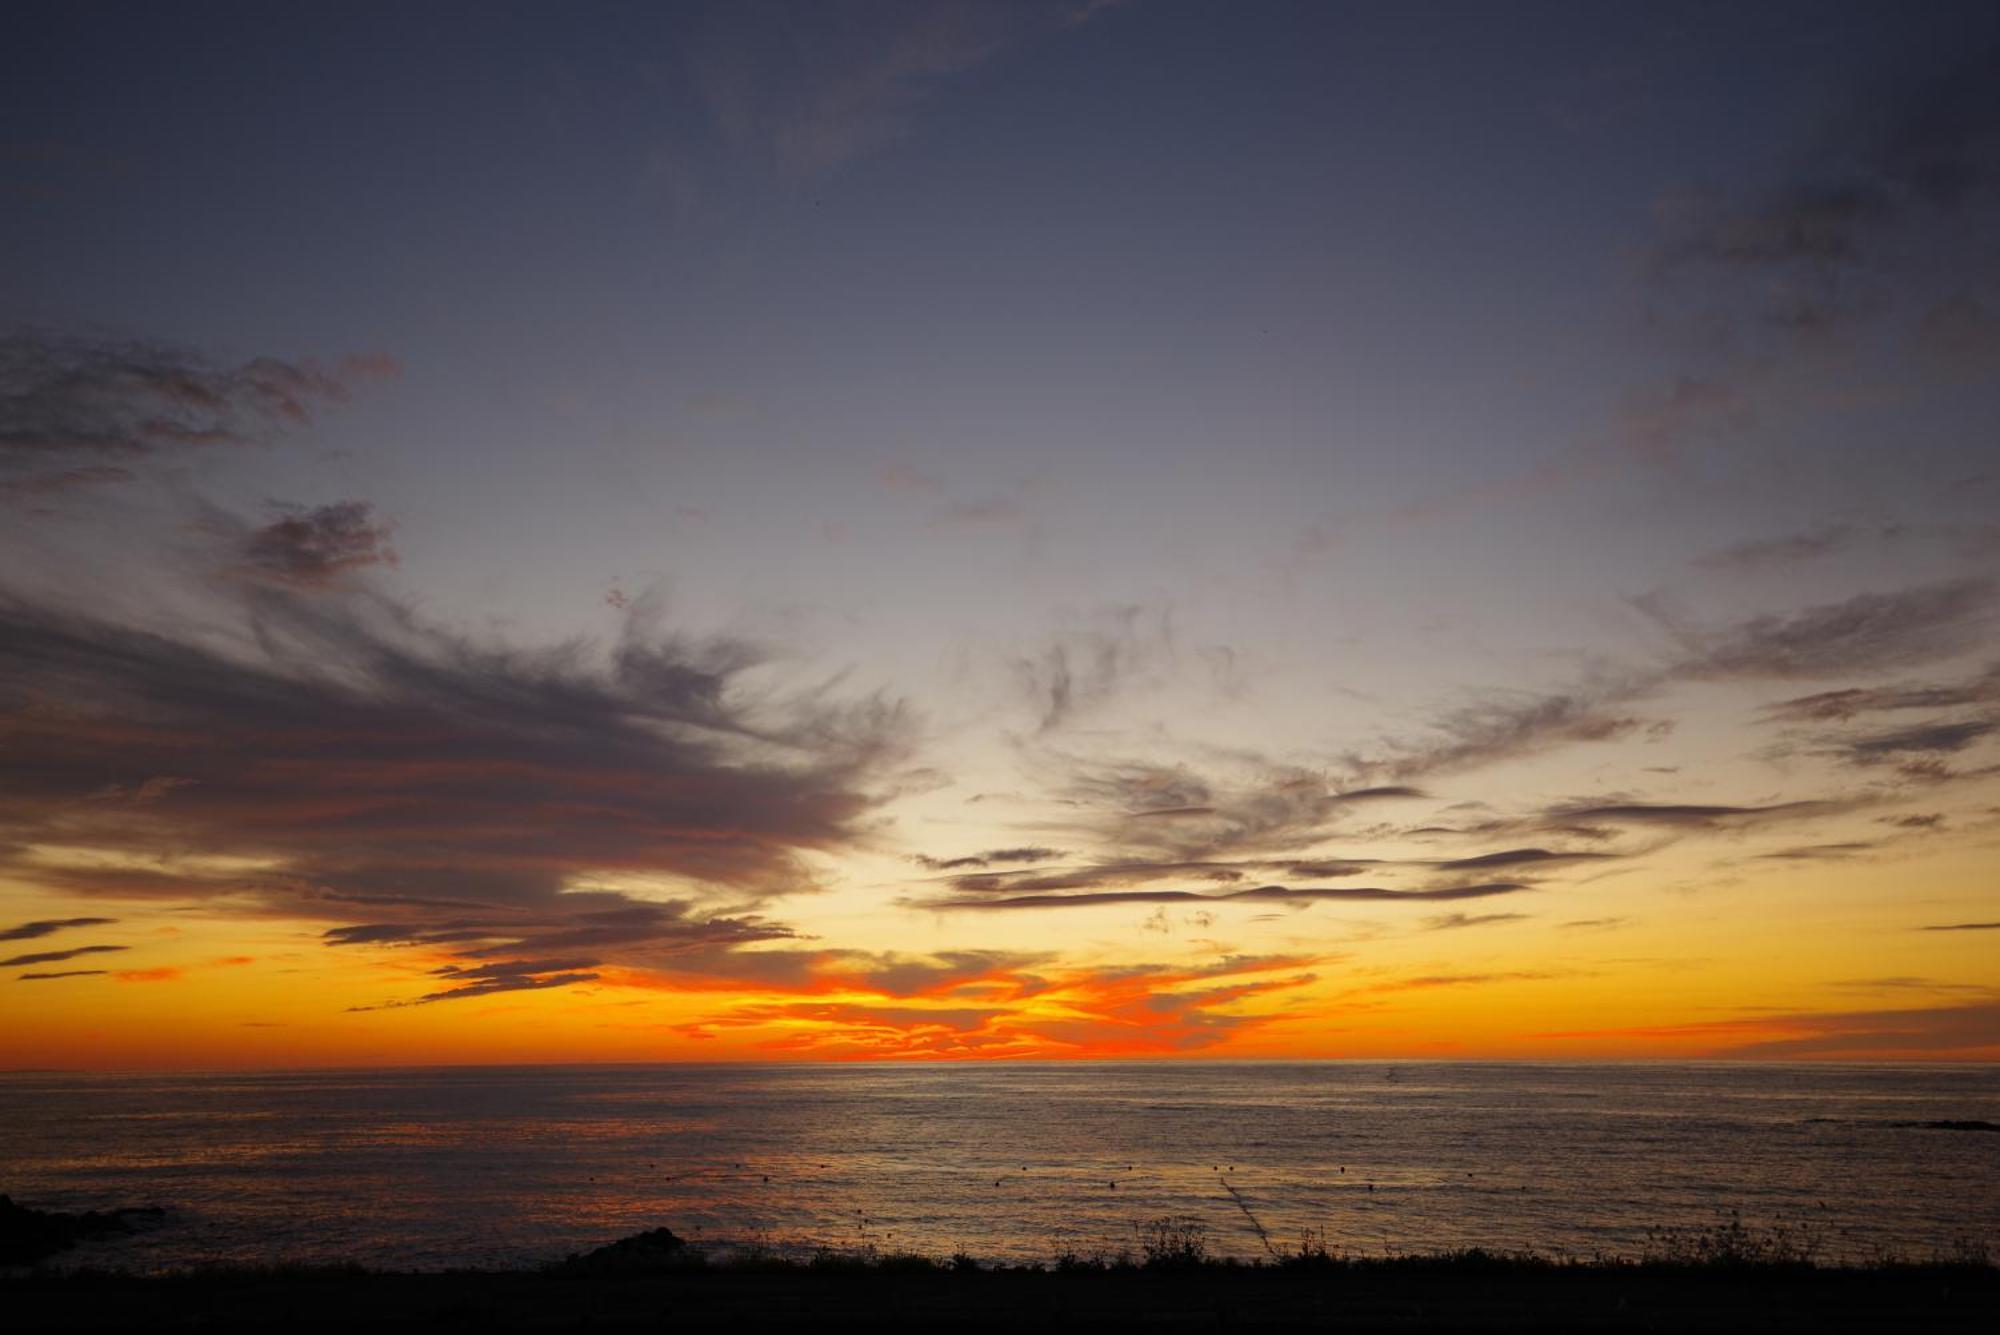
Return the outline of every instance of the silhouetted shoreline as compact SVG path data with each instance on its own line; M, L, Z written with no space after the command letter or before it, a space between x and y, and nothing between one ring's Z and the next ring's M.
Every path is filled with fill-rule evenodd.
M84 1241L127 1234L162 1223L166 1213L158 1207L138 1207L77 1213L42 1210L21 1205L5 1194L0 1194L0 1266L31 1264L59 1254Z
M93 1272L35 1272L0 1284L0 1305L13 1329L105 1330L189 1326L206 1330L533 1329L654 1330L675 1327L1062 1329L1238 1329L1322 1325L1344 1330L1987 1331L2000 1311L2000 1270L1970 1263L1827 1268L1792 1265L1655 1265L1559 1262L1473 1253L1298 1265L1205 1262L1191 1265L1098 1264L989 1268L909 1258L678 1265L645 1273L501 1272L389 1273L350 1268L235 1269L149 1277Z
M254 1329L281 1323L290 1329L659 1329L663 1324L803 1328L954 1328L1232 1329L1327 1324L1346 1330L1948 1331L1989 1329L2000 1314L2000 1267L1971 1245L1958 1258L1818 1266L1786 1234L1732 1225L1676 1237L1649 1258L1580 1260L1478 1250L1386 1257L1347 1256L1307 1244L1257 1263L1209 1257L1199 1231L1162 1219L1145 1231L1140 1254L1061 1256L1045 1265L985 1265L972 1258L822 1252L807 1260L704 1252L662 1227L534 1269L407 1273L350 1266L215 1267L152 1275L100 1270L27 1268L72 1240L119 1229L118 1215L70 1216L6 1203L13 1276L0 1283L0 1305L13 1329L112 1330L188 1324L206 1330Z
M1475 1249L1389 1256L1343 1254L1312 1238L1256 1262L1212 1256L1198 1220L1165 1216L1140 1228L1138 1251L1057 1256L1042 1264L988 1264L971 1257L823 1250L806 1259L693 1245L666 1227L650 1229L536 1268L407 1272L350 1265L212 1266L152 1274L45 1264L81 1242L171 1224L171 1216L153 1208L74 1214L34 1209L0 1198L0 1307L12 1329L114 1330L186 1324L208 1330L287 1328L656 1329L663 1324L890 1329L947 1326L981 1331L1041 1327L1228 1329L1333 1324L1344 1330L1950 1331L1990 1329L2000 1314L2000 1273L1982 1243L1964 1242L1952 1254L1922 1260L1886 1257L1867 1265L1817 1263L1810 1235L1730 1223L1707 1229L1661 1233L1643 1256L1575 1258Z

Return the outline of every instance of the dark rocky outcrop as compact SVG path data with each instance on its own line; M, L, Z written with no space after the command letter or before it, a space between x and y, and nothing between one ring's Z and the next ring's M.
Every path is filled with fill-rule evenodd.
M690 1256L686 1242L667 1228L662 1227L625 1238L586 1253L572 1255L554 1269L559 1273L586 1275L632 1275L652 1273L686 1264Z
M82 1241L98 1237L124 1235L161 1221L164 1212L156 1208L134 1208L105 1212L91 1211L78 1214L38 1210L20 1205L4 1194L0 1194L0 1264L13 1265L31 1264L65 1250Z

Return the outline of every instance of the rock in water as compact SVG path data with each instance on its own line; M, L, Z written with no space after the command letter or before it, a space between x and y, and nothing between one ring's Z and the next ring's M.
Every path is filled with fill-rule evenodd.
M563 1273L603 1275L644 1274L672 1268L687 1261L686 1243L669 1229L662 1227L625 1238L586 1253L572 1255L557 1268Z
M86 1239L133 1233L139 1226L160 1222L164 1212L156 1208L137 1208L103 1212L91 1211L79 1214L37 1210L19 1205L6 1195L0 1193L0 1265L30 1264L65 1250Z

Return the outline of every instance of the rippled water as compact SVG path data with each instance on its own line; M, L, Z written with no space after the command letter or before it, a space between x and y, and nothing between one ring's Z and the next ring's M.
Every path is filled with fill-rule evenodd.
M503 1266L550 1259L662 1223L703 1242L805 1250L824 1245L1024 1259L1132 1248L1141 1223L1168 1214L1200 1217L1213 1252L1262 1254L1252 1215L1281 1249L1309 1228L1351 1251L1424 1250L1467 1245L1584 1253L1638 1249L1649 1229L1706 1226L1738 1211L1747 1224L1783 1223L1823 1234L1828 1255L1862 1257L1882 1248L1927 1255L1965 1237L2000 1242L2000 1134L1908 1125L1940 1120L2000 1122L2000 1068L1605 1065L1333 1064L542 1068L169 1076L0 1075L0 1190L42 1207L73 1209L159 1204L171 1212L166 1227L73 1254L88 1263L152 1268L213 1261L353 1260L386 1267Z

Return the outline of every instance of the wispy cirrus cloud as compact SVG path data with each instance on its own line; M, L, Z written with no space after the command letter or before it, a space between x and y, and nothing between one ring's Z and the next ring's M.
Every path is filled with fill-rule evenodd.
M1410 890L1365 886L1333 887L1297 887L1273 884L1226 891L1201 891L1161 888L1126 890L1094 890L989 896L962 895L909 901L913 907L936 910L969 910L992 911L1090 907L1131 904L1209 904L1230 903L1303 904L1323 902L1372 903L1426 903L1479 899L1522 892L1534 888L1524 882L1485 882Z
M911 856L913 861L930 871L958 871L987 868L998 864L1046 862L1063 856L1063 850L1044 846L1021 846L1017 847L985 850L979 853L943 858L919 854Z
M310 424L324 409L344 401L354 385L397 374L396 363L380 355L350 358L331 367L261 356L235 365L219 365L185 349L148 341L19 329L0 338L0 488L19 498L129 480L133 461L195 448L265 444Z
M2000 295L1987 265L1933 262L1962 252L1963 236L2000 227L2000 107L1990 74L1997 53L1989 48L1965 52L1948 64L1860 90L1794 144L1788 169L1737 191L1684 185L1657 198L1654 227L1635 241L1641 291L1632 316L1664 345L1660 371L1628 387L1595 433L1558 448L1534 465L1374 514L1312 523L1294 543L1294 560L1323 556L1348 535L1390 522L1432 522L1490 506L1523 502L1602 479L1633 464L1669 467L1699 449L1734 441L1776 419L1817 413L1856 397L1859 343L1894 349L1894 371L1874 392L1894 397L1930 377L1972 382L2000 375ZM1710 568L1759 569L1827 554L1860 534L1822 531L1748 543L1716 557ZM1987 443L1976 436L1937 448L1973 460Z
M1273 874L1293 879L1335 879L1374 873L1402 874L1442 872L1453 878L1503 870L1523 875L1618 859L1625 855L1598 851L1561 851L1542 848L1517 848L1460 858L1438 859L1341 858L1330 856L1314 859L1255 858L1198 861L1148 860L1108 861L1019 870L959 870L946 881L952 897L966 901L1013 900L1028 896L1137 891L1214 898L1289 898L1303 903L1314 897L1363 899L1447 894L1465 887L1466 882L1451 878L1446 884L1398 888L1340 887L1323 890L1256 883ZM1199 891L1181 891L1172 883L1203 882L1212 888ZM1489 892L1502 882L1477 882ZM1505 882L1509 888L1526 888L1526 883ZM937 901L918 900L927 907Z
M653 146L645 173L684 213L699 209L720 184L746 178L795 187L810 185L921 134L926 105L948 92L951 81L1024 47L1088 22L1118 5L1101 0L1036 0L1000 5L970 0L885 0L826 6L801 6L757 0L701 6L674 56L673 78L660 80L688 98L700 123Z
M1954 683L1843 688L1784 700L1765 706L1762 713L1770 720L1785 722L1842 722L1869 713L1948 708L2000 702L2000 665L1972 678Z
M1647 717L1641 706L1685 683L1821 680L1949 660L1982 643L1994 613L1995 593L1989 580L1956 580L1869 594L1721 623L1704 623L1654 599L1640 604L1670 636L1650 662L1628 667L1600 660L1570 690L1488 694L1433 716L1431 728L1348 751L1325 769L1276 764L1246 752L1202 752L1180 763L1038 749L1060 812L1043 829L1095 852L1094 860L1023 871L965 863L925 866L955 874L946 895L917 895L905 901L921 908L1029 910L1124 904L1153 906L1262 899L1290 904L1435 895L1454 888L1445 878L1467 878L1475 894L1513 893L1528 886L1520 879L1643 857L1666 842L1832 819L1884 794L1847 792L1830 782L1825 796L1758 802L1689 802L1631 789L1508 815L1482 803L1478 819L1412 826L1352 821L1363 805L1426 799L1412 778L1465 775L1559 748L1666 736L1670 721ZM1992 727L1982 719L1943 719L1823 744L1822 753L1849 763L1927 763L1985 740ZM1871 687L1799 697L1765 711L1770 718L1979 698L1990 684L1981 679L1950 688ZM1325 851L1336 837L1363 844L1390 838L1455 838L1488 844L1456 856L1417 859ZM1793 860L1858 855L1860 841L1827 840L1752 856ZM1371 868L1392 878L1371 887L1324 885Z
M378 596L326 601L263 589L247 595L242 640L214 644L17 601L0 604L6 634L0 651L18 753L33 761L36 779L0 785L0 825L19 843L97 840L105 847L141 846L167 823L282 862L298 880L345 890L534 902L588 869L672 872L709 885L775 888L794 872L796 850L840 843L868 801L859 782L895 746L903 722L895 707L873 699L845 706L810 697L758 706L731 693L733 678L755 657L744 646L648 640L639 629L598 655L582 645L522 651L437 628ZM160 773L181 782L146 806L84 804L87 795ZM200 878L186 876L175 892L200 891ZM30 693L43 707L22 712Z
M1848 549L1862 538L1864 531L1854 524L1837 523L1823 525L1807 531L1744 541L1698 557L1693 564L1700 568L1732 573L1752 573L1804 563Z
M1276 763L1248 754L1199 768L1189 763L1171 764L1106 754L1086 755L1047 751L1036 758L1047 769L1058 800L1078 816L1062 830L1118 852L1111 860L1164 860L1186 864L1227 856L1269 856L1311 846L1359 810L1426 797L1421 789L1402 784L1347 783L1336 771Z
M1702 193L1681 200L1649 257L1656 272L1673 273L1696 269L1782 273L1783 283L1741 285L1737 290L1765 301L1764 318L1794 324L1835 319L1872 294L1868 285L1841 282L1898 257L1893 240L1936 217L1987 208L2000 181L2000 103L1990 76L1993 51L1982 51L1918 78L1875 89L1825 126L1819 140L1806 146L1789 178L1739 198Z
M904 748L908 715L878 696L839 701L814 688L783 696L738 684L760 655L742 643L667 636L635 613L615 644L520 648L441 627L365 583L334 589L322 575L346 559L319 539L355 535L344 520L285 537L289 579L213 585L216 620L197 631L0 595L0 704L14 760L0 780L0 861L16 879L77 898L226 898L238 911L345 921L328 943L418 946L468 955L481 970L503 950L580 951L631 966L705 949L714 968L739 946L790 936L786 927L718 908L812 888L805 855L851 846L876 799L869 785ZM589 966L553 974L472 976L424 998L579 982ZM641 901L616 888L621 877L671 888ZM174 857L193 840L217 856Z
M91 945L55 951L26 953L0 961L0 968L17 967L62 962L90 955L121 952L130 948L123 945Z
M349 1009L368 1010L430 1004L443 1001L481 998L505 992L542 990L596 981L601 975L591 970L594 962L587 960L513 960L493 963L446 966L431 971L433 975L449 981L447 986L411 999Z
M486 917L473 919L410 914L397 921L350 924L325 929L323 943L333 947L412 948L433 958L442 953L453 961L429 971L447 984L416 998L384 1004L395 1007L477 997L503 991L534 990L597 981L610 968L757 980L770 959L742 954L744 946L795 939L796 931L758 916L699 911L687 901L635 902L617 894L571 894L552 904L524 906L489 905ZM819 951L783 956L787 972L801 977L829 954ZM535 951L571 953L537 958L505 958Z
M666 967L727 977L743 948L796 935L750 908L769 897L815 888L808 855L852 846L880 794L871 786L909 739L907 712L879 695L837 700L824 687L750 689L746 678L767 656L741 641L667 634L648 608L629 609L615 642L519 647L423 618L367 576L394 561L384 526L364 501L281 510L260 526L208 507L185 528L197 538L161 568L203 612L169 618L95 599L87 612L52 585L32 595L0 586L0 717L14 762L0 778L0 863L15 880L76 899L202 900L231 914L330 921L326 945L422 952L440 985L404 1004L594 982L600 970ZM0 346L0 464L93 455L128 461L182 448L266 443L307 427L355 383L396 373L388 359L355 359L330 369L266 358L224 367L163 345L29 334ZM180 966L62 972L136 982L178 979ZM95 915L21 924L8 940L112 921ZM51 964L125 945L23 954L12 965Z
M1956 777L1945 761L1975 749L2000 732L2000 671L1990 669L1976 677L1948 684L1853 687L1784 700L1763 709L1766 720L1794 724L1771 749L1776 756L1815 755L1865 770L1893 767L1907 778L1933 782ZM1869 715L1935 711L1931 718L1894 727L1854 726L1854 721Z
M1790 847L1756 855L1759 859L1783 861L1842 861L1875 850L1879 845L1866 841L1847 841Z
M1715 629L1698 627L1659 599L1639 602L1680 644L1685 654L1671 670L1676 677L1694 681L1811 679L1924 665L1978 647L1993 628L1997 589L1989 578L1971 577L1914 586L1886 593L1864 593L1787 615L1767 614Z
M1051 636L1038 653L1015 657L1012 666L1018 687L1035 717L1035 732L1044 735L1065 727L1148 679L1156 682L1175 667L1179 652L1171 609L1163 606L1129 605L1102 609Z
M1532 915L1513 913L1473 914L1452 913L1425 918L1421 925L1428 931L1455 930L1485 926L1494 926L1508 923L1528 920Z
M1432 862L1427 865L1440 870L1457 872L1563 866L1570 864L1613 860L1621 855L1596 851L1562 851L1536 847L1511 849L1491 853Z
M1663 735L1663 720L1646 721L1633 707L1676 683L1828 679L1920 666L1953 658L1988 642L2000 610L2000 593L1990 579L1973 577L1863 594L1786 613L1765 614L1707 627L1657 594L1634 603L1669 634L1675 648L1651 664L1617 670L1601 666L1571 690L1537 694L1497 693L1439 716L1432 734L1394 740L1373 756L1349 755L1355 772L1409 778L1431 773L1470 771L1569 745ZM1767 708L1773 719L1845 716L1871 709L1935 707L1992 698L1996 689L1992 672L1956 687L1923 689L1853 688L1810 695Z
M1549 809L1545 818L1556 823L1601 823L1613 825L1632 825L1687 830L1740 829L1755 825L1819 817L1835 809L1828 803L1807 801L1760 805L1743 805L1619 802L1563 805Z
M1392 739L1376 753L1350 752L1346 761L1357 776L1403 781L1471 771L1580 743L1599 743L1631 738L1658 724L1631 713L1628 705L1650 693L1659 684L1653 674L1600 673L1597 677L1562 692L1495 691L1440 713L1426 732Z
M1851 764L1868 765L1899 762L1911 756L1940 756L1960 753L2000 730L2000 720L1984 718L1951 722L1940 722L1869 734L1837 743L1838 750Z
M35 939L60 931L92 926L109 925L115 923L116 919L105 917L74 917L62 919L51 919L28 921L0 931L0 941Z
M374 566L395 566L397 555L389 545L390 527L374 518L372 505L358 501L345 501L308 508L288 508L281 516L245 535L240 546L245 565L263 577L300 585L323 585L345 573Z

